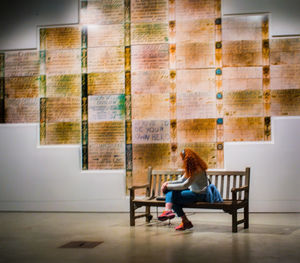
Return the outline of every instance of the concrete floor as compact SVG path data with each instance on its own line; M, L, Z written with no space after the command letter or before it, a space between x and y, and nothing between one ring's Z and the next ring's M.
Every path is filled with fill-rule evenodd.
M272 263L281 262L287 263L300 262L300 213L284 214L250 214L250 227L247 231L239 227L239 233L231 234L231 216L224 213L187 213L194 225L194 229L181 232L175 232L174 227L181 221L177 218L172 220L170 225L166 222L160 222L153 220L150 224L146 224L143 218L137 220L136 227L129 227L129 214L125 213L2 213L0 215L0 262L44 263L49 262L53 263L82 262L91 263L96 262L125 263L168 262L173 263L178 262L182 263L191 262L268 262ZM104 241L100 245L92 249L83 248L71 249L57 248L71 241Z

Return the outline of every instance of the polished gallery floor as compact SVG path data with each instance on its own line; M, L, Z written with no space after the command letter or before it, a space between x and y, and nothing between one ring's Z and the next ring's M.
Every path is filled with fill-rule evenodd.
M159 222L154 219L150 224L146 224L143 218L137 220L136 227L129 227L129 213L11 213L1 212L0 217L0 262L44 263L49 262L53 263L62 262L86 262L137 263L152 262L156 263L169 262L244 262L268 262L272 263L279 262L285 263L300 262L300 213L279 214L261 213L250 213L250 227L247 231L239 227L239 233L231 233L231 216L224 213L187 213L194 225L194 229L181 232L175 232L174 227L180 222L178 218L172 220L170 225L166 222ZM76 248L59 248L72 241L79 241ZM87 242L100 242L93 248L87 248Z

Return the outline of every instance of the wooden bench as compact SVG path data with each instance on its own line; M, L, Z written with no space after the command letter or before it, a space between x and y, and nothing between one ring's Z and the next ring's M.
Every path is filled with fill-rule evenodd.
M246 230L249 226L249 197L250 175L250 168L246 168L245 171L207 171L207 175L210 180L218 189L224 201L225 202L220 203L198 202L185 205L184 208L222 209L225 212L232 215L232 232L237 232L238 225L243 223ZM150 212L150 207L165 207L165 201L160 199L163 195L161 192L161 186L163 182L176 179L183 174L182 170L173 171L153 170L150 166L148 169L148 183L144 185L129 187L130 195L130 226L135 226L135 219L142 217L146 217L146 222L150 222L153 217ZM145 197L139 198L135 197L135 189L145 189L146 193ZM244 219L238 221L237 214L237 210L243 208ZM145 213L140 215L135 215L135 210L141 207L145 207Z

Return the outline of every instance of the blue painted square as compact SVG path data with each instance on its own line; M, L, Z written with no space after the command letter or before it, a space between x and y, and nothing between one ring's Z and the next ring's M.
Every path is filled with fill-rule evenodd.
M218 118L217 120L217 124L223 124L223 118Z
M216 75L222 75L222 71L219 67L217 70L216 68Z

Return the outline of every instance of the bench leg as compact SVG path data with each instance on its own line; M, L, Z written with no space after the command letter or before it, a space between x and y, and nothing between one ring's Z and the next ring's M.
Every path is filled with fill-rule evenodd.
M249 227L249 208L248 203L244 208L244 221L245 219L244 225L244 229L248 229Z
M149 223L150 223L150 222L152 218L151 214L150 213L150 206L146 206L145 212L146 214L146 222Z
M135 226L135 213L134 206L133 202L130 202L130 226Z
M233 209L232 212L232 232L235 233L237 232L237 209Z

